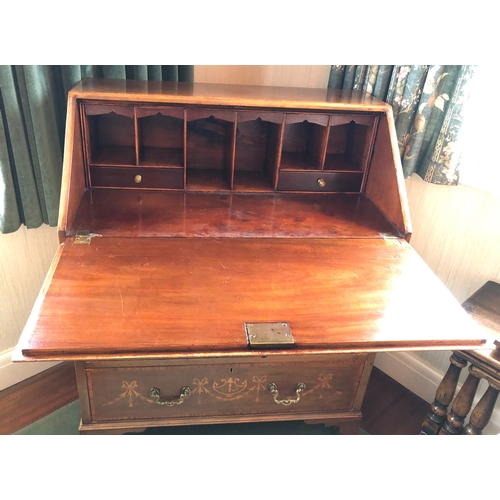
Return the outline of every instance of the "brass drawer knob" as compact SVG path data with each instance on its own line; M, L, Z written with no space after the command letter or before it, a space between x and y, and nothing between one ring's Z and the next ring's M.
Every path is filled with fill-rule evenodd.
M317 180L318 186L322 188L326 186L326 181L324 179L320 178Z
M141 183L142 179L142 176L140 175L136 175L134 178L134 182L138 184Z

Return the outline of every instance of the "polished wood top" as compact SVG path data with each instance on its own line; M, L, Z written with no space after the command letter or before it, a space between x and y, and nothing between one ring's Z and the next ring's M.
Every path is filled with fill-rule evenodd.
M483 330L483 334L488 341L488 345L493 348L489 350L483 349L469 353L480 359L488 366L495 370L498 378L500 371L500 284L493 281L489 281L485 284L463 303L464 308L470 316L479 326Z
M405 350L480 346L483 341L472 320L412 248L402 239L341 239L197 238L157 238L95 237L89 245L74 244L70 238L61 246L43 290L19 344L16 357L20 359L119 359L124 356L163 357L182 354L196 356L208 353L229 352L250 355L244 328L244 322L289 321L296 343L293 352Z
M386 112L391 109L389 105L363 92L350 90L295 88L251 85L217 84L106 79L95 79L85 78L69 92L69 98L94 99L128 102L140 102L169 103L189 105L209 105L231 107L288 109L337 110Z
M488 330L489 335L498 343L500 339L500 284L492 281L489 281L484 285L468 299L463 304L464 309L482 326Z
M181 237L268 237L280 238L303 237L328 238L376 238L398 236L397 232L369 199L362 195L314 194L293 194L271 193L264 194L222 193L217 194L174 191L158 191L95 189L85 193L74 221L68 234L73 235L80 231L88 231L106 236L128 236L133 237L158 236Z

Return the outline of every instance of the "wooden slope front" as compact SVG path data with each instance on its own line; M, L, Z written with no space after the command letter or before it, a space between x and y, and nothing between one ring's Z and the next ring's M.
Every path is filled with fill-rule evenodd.
M214 356L262 356L272 352L248 349L245 322L289 322L296 346L278 351L284 354L473 348L485 343L474 323L409 244L411 228L390 106L362 93L311 89L296 89L96 80L83 80L69 95L59 234L61 244L15 354L16 360L103 360ZM231 188L208 193L181 189L112 189L91 187L85 155L85 123L78 104L85 99L107 103L171 104L216 109L216 114L238 109L314 113L375 113L378 125L366 182L359 194L280 192L271 186L268 192L233 192ZM80 230L97 234L89 244L76 244L75 237ZM228 150L234 164L234 141Z
M60 248L58 262L40 308L33 317L29 337L23 344L22 355L48 359L99 357L111 358L134 353L165 355L172 352L211 352L247 350L244 322L289 322L296 342L296 349L335 349L341 351L392 350L454 347L458 344L479 345L479 340L470 339L472 323L437 279L406 242L395 239L310 239L156 238L153 243L149 238L109 238L95 238L90 245L77 245L70 241Z

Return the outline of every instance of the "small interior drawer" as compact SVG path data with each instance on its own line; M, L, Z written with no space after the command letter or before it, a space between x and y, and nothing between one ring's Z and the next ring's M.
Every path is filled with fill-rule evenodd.
M146 168L142 167L138 168L126 167L90 167L91 185L94 187L108 187L137 188L141 189L145 188L170 189L182 189L184 185L184 173L182 168L173 168L169 169L159 168Z
M278 185L277 189L280 191L304 191L327 192L360 192L362 184L363 172L327 172L323 171L309 172L300 172L282 171L279 175Z

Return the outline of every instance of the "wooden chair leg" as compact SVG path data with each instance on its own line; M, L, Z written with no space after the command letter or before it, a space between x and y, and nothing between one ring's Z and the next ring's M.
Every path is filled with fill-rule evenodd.
M465 419L471 410L473 402L480 381L481 380L470 372L465 382L461 388L457 396L453 402L451 410L439 432L440 435L458 435L463 433Z
M493 386L491 382L488 388L474 409L469 420L469 421L464 430L464 434L469 435L480 435L488 423L490 419L498 397L500 387Z
M420 433L422 435L437 435L446 418L448 407L454 397L460 374L462 369L467 365L467 361L455 352L453 352L450 358L450 365L446 373L437 390L434 402L432 403L428 413L423 422Z

